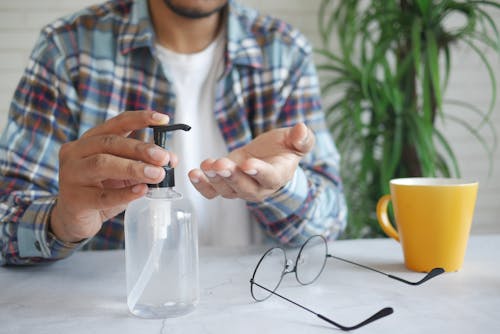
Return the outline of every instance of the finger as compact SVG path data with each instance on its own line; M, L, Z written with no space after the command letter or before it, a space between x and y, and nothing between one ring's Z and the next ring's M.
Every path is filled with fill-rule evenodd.
M215 191L220 195L225 198L235 198L237 195L231 187L226 184L222 176L218 175L216 171L220 165L220 160L207 159L202 162L200 166L208 181ZM231 173L227 170L224 170L221 172L226 173L226 172Z
M96 211L94 210L102 211L106 210L109 215L107 218L111 218L114 213L122 212L128 203L145 195L148 190L148 186L145 184L138 184L129 187L116 189L110 189L91 187L83 187L76 189L74 187L67 189L61 189L58 199L59 211L61 206L71 212L84 212L87 210ZM70 203L77 203L77 208L71 209ZM70 197L71 201L67 202Z
M309 152L313 148L315 141L314 135L312 131L303 123L298 123L288 131L287 142L289 146L295 150L299 155L303 155Z
M208 180L205 174L199 169L194 169L189 172L188 175L192 184L198 192L206 198L210 199L214 198L218 196L218 194L212 186Z
M216 160L211 158L207 159L205 159L205 160L201 162L200 167L201 170L204 171L214 171L214 169L213 165Z
M146 143L142 141L111 134L100 135L84 138L74 142L64 144L61 148L60 152L61 160L64 161L67 159L75 160L73 159L83 158L98 154L108 154L130 159L141 161L162 166L166 165L170 162L174 167L177 160L175 156L164 149L151 143Z
M249 159L239 166L246 175L250 176L263 188L275 191L283 186L286 181L291 178L292 172L288 170L281 171L277 168L271 164L259 159Z
M208 181L214 190L221 196L225 198L232 199L237 197L237 195L235 191L225 182L224 178L218 175L213 171L204 171L204 172L207 177Z
M103 210L108 210L128 204L128 203L145 195L148 190L147 184L138 184L133 186L119 189L107 189L87 188L84 194L85 198L81 198L80 202L89 204L89 208Z
M260 185L250 176L242 172L232 160L225 158L221 158L216 161L213 166L217 175L222 178L226 185L231 188L238 198L253 201L260 199L262 195Z
M151 125L161 125L169 123L169 118L167 115L153 111L145 110L143 111L126 111L89 130L81 137L87 137L108 134L113 134L121 136L128 136L132 131L142 129Z
M73 179L76 184L95 184L101 181L111 179L134 180L139 183L159 183L165 176L165 170L161 167L147 164L137 161L114 156L107 154L97 154L75 162L65 168L61 169L61 179L67 180Z
M136 180L128 180L112 179L108 179L101 182L102 186L106 188L123 188L132 186L138 184L142 184Z

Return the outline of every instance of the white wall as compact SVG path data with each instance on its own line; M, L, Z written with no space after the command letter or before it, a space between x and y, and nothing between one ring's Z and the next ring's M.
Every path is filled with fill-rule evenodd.
M7 110L13 92L26 63L32 46L42 25L64 14L101 1L94 0L0 0L0 73L2 73L0 83L0 128L4 127ZM480 187L473 230L474 233L500 233L500 149L496 150L494 157L494 168L489 177L487 155L474 138L461 128L454 126L446 126L445 131L452 142L458 157L463 176L480 179ZM450 85L446 97L464 99L481 108L485 108L491 92L485 71L480 65L478 59L460 48L456 53ZM240 0L245 4L253 6L266 13L281 17L301 30L315 46L319 46L316 17L319 0ZM500 132L500 100L496 105L493 118L496 127ZM500 74L500 62L498 57L490 56L495 72ZM477 124L475 117L470 115L470 124ZM496 21L500 23L500 14L497 10L495 14ZM500 89L496 94L500 95Z

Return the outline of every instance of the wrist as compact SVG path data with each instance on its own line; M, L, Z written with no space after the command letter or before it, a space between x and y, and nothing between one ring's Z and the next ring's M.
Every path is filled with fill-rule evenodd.
M56 203L50 215L50 218L48 224L48 232L52 234L57 239L63 242L70 243L78 243L88 238L84 236L78 235L72 231L71 225L69 227L67 222L75 221L71 218L68 218L66 214L63 213L60 206Z

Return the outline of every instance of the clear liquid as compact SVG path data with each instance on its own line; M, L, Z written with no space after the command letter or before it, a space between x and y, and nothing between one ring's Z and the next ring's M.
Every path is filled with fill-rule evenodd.
M171 261L163 261L163 264L154 270L148 282L136 304L130 307L130 311L135 315L148 318L160 318L177 316L185 314L193 310L198 301L198 291L197 272L183 270L180 268L193 266L192 264L179 262L172 258ZM135 276L141 273L130 273ZM133 261L140 259L131 259Z
M135 315L146 318L161 318L178 316L191 312L199 301L197 232L185 202L177 200L144 197L130 204L126 211L125 227L126 243L127 301L130 311Z

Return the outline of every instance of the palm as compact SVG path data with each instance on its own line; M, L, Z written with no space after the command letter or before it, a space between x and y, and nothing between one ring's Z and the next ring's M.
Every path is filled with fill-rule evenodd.
M301 123L289 128L274 129L262 134L244 146L233 151L226 157L218 159L207 159L201 163L200 168L191 171L189 175L196 189L204 196L209 199L218 196L226 198L238 198L253 202L258 202L263 200L280 189L291 180L302 157L310 151L314 144L314 135L304 124Z
M239 164L246 160L253 158L264 161L274 166L284 166L297 165L300 159L300 157L296 150L290 142L287 129L279 129L267 132L259 136L248 144L230 153L229 158Z

